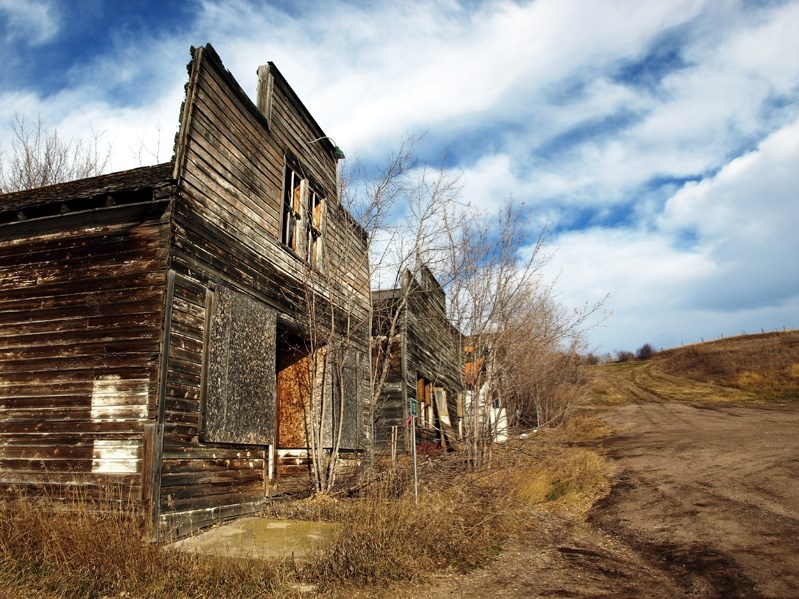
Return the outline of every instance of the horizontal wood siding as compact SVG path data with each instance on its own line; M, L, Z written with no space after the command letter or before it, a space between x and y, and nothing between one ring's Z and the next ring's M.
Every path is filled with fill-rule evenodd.
M200 439L201 396L206 318L206 283L190 277L190 270L176 258L172 266L182 272L175 277L171 322L168 365L163 417L164 429L160 485L161 489L159 510L161 515L162 534L184 535L208 525L218 518L235 516L253 510L265 496L264 479L266 448L241 447L203 444Z
M83 486L88 497L119 484L132 497L142 497L143 429L149 418L155 418L158 365L166 268L168 225L153 221L132 225L111 225L61 230L47 234L0 241L0 481L5 485Z
M164 432L159 504L161 527L178 533L256 508L270 492L268 477L268 446L208 443L203 440L203 378L207 364L207 290L222 284L276 309L278 322L302 325L305 319L303 288L308 270L302 259L281 244L282 193L286 155L300 161L303 172L326 197L326 254L343 267L334 289L323 284L317 289L338 306L358 288L353 305L359 324L368 322L368 269L365 238L339 206L336 196L336 162L324 145L307 143L321 135L280 75L275 77L271 127L221 63L210 46L193 50L189 84L181 116L174 172L179 193L173 211L173 239L170 264L175 276L163 421ZM298 486L307 485L307 467L283 458L276 460L280 493L288 487L290 469ZM359 328L354 343L361 352L368 348L368 329ZM339 310L338 323L346 321L346 311Z
M407 283L412 286L412 291L408 293L406 328L407 369L409 396L415 398L417 373L432 382L434 386L445 388L454 408L454 396L460 380L459 372L460 362L457 355L455 332L446 316L444 292L432 276L423 273L427 284L420 285L415 279Z
M375 444L383 449L387 449L391 440L391 430L394 426L399 427L400 434L404 435L406 431L403 424L408 414L408 410L403 400L403 383L401 363L401 343L398 335L390 347L390 360L388 373L383 388L381 398L375 408L374 426ZM375 359L381 359L375 353Z
M390 315L398 307L401 297L406 297L405 314L400 316L398 338L402 339L405 355L405 381L398 361L401 357L400 343L395 343L392 350L392 362L380 405L376 411L375 432L377 442L383 445L390 439L390 427L395 425L409 413L403 402L403 385L408 401L417 398L417 377L422 376L436 387L446 389L449 414L453 426L457 428L456 410L459 387L461 361L458 356L456 339L458 334L446 317L446 299L444 291L429 271L423 267L415 278L407 271L402 275L401 289L374 292L376 335L385 334L380 328L381 323L387 323ZM417 430L417 441L423 437L423 431ZM408 429L404 429L408 448Z
M191 84L182 120L184 128L178 166L182 201L176 212L176 223L186 229L186 240L193 245L200 236L210 244L180 248L187 255L203 250L197 258L209 265L208 275L215 279L222 278L254 291L281 312L297 320L303 320L302 292L309 272L302 259L280 243L283 179L286 156L290 155L300 162L301 171L326 198L325 251L335 284L328 284L323 276L321 292L338 306L353 302L359 325L358 350L368 349L368 330L360 326L368 321L369 291L366 241L361 230L338 204L336 162L323 143L311 143L321 133L297 106L294 94L281 77L277 76L273 90L271 129L267 129L252 101L245 97L211 49L195 50Z

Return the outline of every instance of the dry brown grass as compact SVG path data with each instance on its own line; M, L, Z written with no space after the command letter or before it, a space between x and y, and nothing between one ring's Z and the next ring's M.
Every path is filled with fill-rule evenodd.
M697 381L740 390L766 400L799 400L799 330L747 335L694 345L667 351L659 355L660 369L666 374L677 375Z
M222 559L170 551L142 541L141 520L113 499L102 505L87 500L68 510L52 502L20 496L0 503L0 595L18 596L53 597L298 597L298 583L312 585L316 592L340 597L356 590L421 580L433 573L450 570L463 571L485 565L516 532L537 526L533 512L555 512L579 517L600 496L608 491L608 463L595 453L572 445L574 439L590 439L605 433L597 423L578 419L566 430L543 431L523 440L517 438L496 447L490 468L470 471L459 454L444 454L420 463L420 488L418 504L414 500L408 464L373 474L358 490L356 498L322 496L275 507L272 514L343 522L339 537L331 547L320 551L304 564Z
M118 499L118 494L111 493L103 500L79 499L67 505L45 495L37 497L22 494L0 501L0 595L19 596L95 598L109 596L199 598L270 597L291 596L291 589L287 585L287 573L276 564L226 560L164 550L159 546L142 541L142 523L139 516Z
M573 446L574 441L585 441L606 435L608 430L595 419L577 417L567 428L542 431L524 439L516 438L495 447L490 467L475 471L469 470L459 454L447 454L420 466L420 491L418 503L414 502L411 488L406 486L399 496L396 478L408 483L408 472L403 468L389 471L352 503L342 502L344 527L337 543L308 565L309 580L321 573L327 585L370 585L422 579L430 573L451 570L465 571L486 564L514 534L535 526L539 520L530 516L536 511L581 518L595 501L609 492L610 463L603 457L589 449Z
M599 406L618 405L631 399L648 400L670 400L704 402L799 402L799 331L783 332L741 336L672 349L657 354L649 360L606 364L592 367L593 381L590 403Z

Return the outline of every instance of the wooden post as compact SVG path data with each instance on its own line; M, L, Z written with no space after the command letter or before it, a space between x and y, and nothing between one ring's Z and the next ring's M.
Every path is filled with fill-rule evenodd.
M396 465L397 444L398 438L398 427L395 425L391 427L391 460L392 466Z
M144 425L144 442L143 479L142 488L147 520L147 537L152 541L160 541L159 521L160 515L161 465L163 454L163 432L164 428L162 424L149 423Z

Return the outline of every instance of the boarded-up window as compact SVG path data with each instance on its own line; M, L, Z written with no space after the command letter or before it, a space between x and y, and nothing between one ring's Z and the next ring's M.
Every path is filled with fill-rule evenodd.
M312 357L304 341L283 332L279 337L277 348L277 388L278 436L277 447L282 448L302 448L309 447L311 380Z
M275 431L275 400L276 388L275 355L276 314L274 309L251 297L221 284L215 291L211 310L208 340L209 346L206 384L205 389L204 440L208 442L264 445L274 443Z
M348 355L341 369L336 368L333 392L334 400L334 427L338 428L339 423L341 423L341 431L340 448L345 449L357 449L360 445L360 408L358 392L358 375L364 356L359 352Z

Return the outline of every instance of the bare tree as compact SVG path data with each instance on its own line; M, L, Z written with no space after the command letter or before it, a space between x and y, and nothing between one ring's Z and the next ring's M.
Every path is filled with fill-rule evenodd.
M549 259L544 250L546 226L532 234L523 209L509 200L494 217L465 210L447 215L445 229L449 238L450 258L450 316L453 323L463 334L461 351L466 363L462 376L465 411L465 432L471 460L476 465L490 463L493 443L506 432L507 427L521 424L543 426L564 423L581 395L581 335L603 302L570 312L558 305L553 296L553 286L544 279L543 270Z
M40 116L30 125L24 116L16 113L11 122L12 135L8 149L4 150L0 147L0 192L4 193L33 188L99 175L107 168L110 162L110 150L108 146L103 147L100 142L103 133L93 133L89 140L80 139L68 141L62 140L56 129L49 129Z
M379 288L395 290L389 302L379 310L372 309L373 344L371 358L370 396L367 417L372 426L371 437L375 438L374 423L376 413L385 397L384 391L392 362L400 348L396 340L403 327L403 317L412 293L416 293L417 287L400 284L403 276L417 277L423 267L440 270L448 255L447 239L440 234L445 213L458 201L459 191L457 178L450 176L442 166L433 171L424 166L418 167L413 153L421 137L408 137L403 139L397 151L390 154L384 166L376 177L363 177L359 164L346 170L342 178L341 197L362 225L368 237L372 284Z
M402 291L391 295L392 308L373 313L372 332L380 332L373 342L370 411L371 423L384 395L384 387L403 324L402 316L415 287L399 285L403 273L415 277L423 267L429 268L446 290L455 356L462 356L466 367L460 367L462 404L467 408L463 430L474 465L490 462L491 448L499 432L501 414L510 425L558 425L566 420L579 397L582 379L577 351L581 348L581 335L603 302L571 312L560 307L543 275L548 258L544 250L546 227L534 228L526 218L529 213L509 200L495 216L480 212L461 202L458 181L441 168L434 171L417 166L413 157L418 138L405 139L376 179L361 179L356 171L342 177L341 195L365 228L369 242L373 284Z
M314 492L327 493L334 489L338 475L342 447L354 442L359 433L361 407L357 403L360 372L368 360L370 313L366 299L369 295L368 267L365 231L338 202L315 201L313 195L306 191L307 206L298 225L301 233L298 243L299 254L306 258L303 278L299 290L304 312L302 352L307 355L307 365L299 382L306 400L306 431Z
M318 493L328 493L334 488L339 470L340 454L345 435L345 424L348 419L357 421L359 408L346 400L355 392L353 377L357 372L355 365L359 348L354 340L358 328L368 327L368 315L359 310L355 302L349 301L346 295L343 303L330 299L327 293L321 293L316 285L306 283L304 289L307 320L307 348L310 359L308 370L308 436L311 464L311 473L314 489Z

